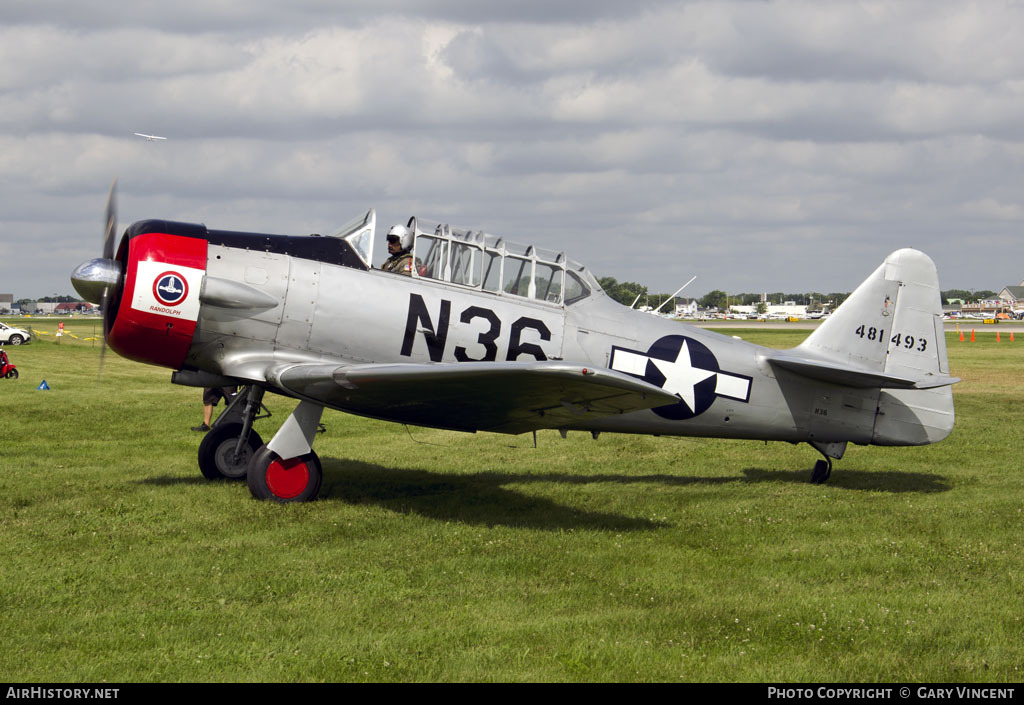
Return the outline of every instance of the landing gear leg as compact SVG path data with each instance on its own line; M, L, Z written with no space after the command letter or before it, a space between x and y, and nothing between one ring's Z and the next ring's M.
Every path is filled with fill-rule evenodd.
M270 442L258 449L248 463L246 477L250 491L254 498L264 500L268 499L280 502L307 502L316 500L322 481L322 466L317 455L312 449L312 443L319 426L324 406L303 400Z
M220 414L210 431L204 436L198 451L198 464L203 475L211 480L222 479L240 480L245 477L249 460L263 444L263 439L251 428L255 419L269 417L269 412L262 416L257 415L261 408L264 391L261 387L252 385L243 388L226 410Z

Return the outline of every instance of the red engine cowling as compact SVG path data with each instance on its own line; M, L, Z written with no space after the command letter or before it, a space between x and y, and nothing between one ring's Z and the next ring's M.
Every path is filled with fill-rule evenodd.
M137 361L179 369L184 362L196 330L200 307L200 293L206 268L208 243L206 239L159 232L147 232L136 234L129 233L121 242L117 257L124 269L123 285L118 293L107 338L110 347L123 356Z

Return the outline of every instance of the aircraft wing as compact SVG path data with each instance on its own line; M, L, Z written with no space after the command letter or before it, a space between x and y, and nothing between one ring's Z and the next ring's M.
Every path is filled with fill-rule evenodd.
M268 370L267 380L290 393L354 413L416 425L471 431L481 430L515 434L533 430L575 425L586 419L678 403L678 397L644 381L607 369L590 367L558 361L545 361L529 363L487 362L420 364L372 364L352 366L312 363L281 365Z
M915 378L861 369L845 364L809 357L796 355L783 351L767 357L771 364L810 378L830 383L853 387L866 388L923 389L952 385L961 379L944 375L925 375Z

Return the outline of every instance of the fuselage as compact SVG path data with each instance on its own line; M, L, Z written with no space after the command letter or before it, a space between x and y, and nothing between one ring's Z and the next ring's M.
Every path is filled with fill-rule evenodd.
M204 305L186 364L212 373L238 375L249 358L255 362L248 375L259 380L268 355L279 361L330 362L354 365L372 363L464 363L479 361L562 360L607 368L644 378L681 396L678 406L589 420L567 429L670 435L691 435L797 441L843 439L869 443L878 390L846 390L841 403L846 411L836 432L829 432L829 411L835 397L827 384L811 385L765 363L763 347L622 306L594 287L587 296L567 304L471 289L450 283L225 246L210 245L206 276L244 282L281 301L281 306L258 312Z

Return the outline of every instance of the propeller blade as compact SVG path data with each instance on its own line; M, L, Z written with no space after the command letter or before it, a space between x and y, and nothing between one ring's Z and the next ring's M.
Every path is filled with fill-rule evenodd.
M117 229L117 209L116 196L117 178L115 177L111 185L106 205L105 229L103 243L103 259L109 261L113 260L114 254L114 240ZM98 380L102 378L104 363L107 347L107 336L113 324L109 309L111 287L109 284L103 288L100 305L103 317L103 327L104 331L98 368Z
M116 189L117 183L116 177L112 182L106 205L105 221L102 245L102 257L93 259L78 266L71 275L72 284L81 297L93 303L100 305L103 317L103 338L100 356L100 370L101 374L107 346L107 336L110 332L114 322L110 309L111 304L123 279L122 264L114 259L114 241L117 225Z
M106 206L105 229L102 254L103 259L109 260L113 258L114 239L116 232L117 220L116 193L117 179L115 178L111 186Z
M107 296L104 294L101 306L101 311L103 311L104 321L104 328L102 336L101 346L97 372L97 383L102 379L104 363L107 347L107 343L106 338L107 334L106 325L106 312Z

